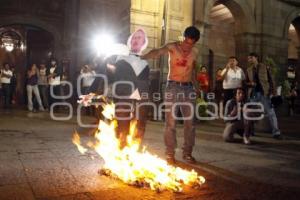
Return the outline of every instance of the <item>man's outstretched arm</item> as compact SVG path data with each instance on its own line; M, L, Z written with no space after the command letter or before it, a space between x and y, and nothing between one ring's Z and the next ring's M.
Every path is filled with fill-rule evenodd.
M150 50L149 52L141 56L142 59L155 59L159 58L159 56L167 54L169 50L169 45L167 45L169 44L165 45L162 47L155 49Z

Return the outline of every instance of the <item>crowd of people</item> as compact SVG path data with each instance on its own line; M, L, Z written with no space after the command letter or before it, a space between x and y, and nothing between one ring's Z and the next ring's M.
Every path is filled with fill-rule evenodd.
M281 134L278 125L276 114L271 99L273 96L277 96L274 80L270 67L260 62L259 61L259 56L255 53L250 53L248 56L248 68L242 68L238 66L239 63L237 58L233 56L228 58L228 62L224 68L225 69L219 68L217 71L215 90L215 101L218 103L222 102L225 109L225 116L229 117L236 116L237 110L243 108L238 108L238 104L242 106L247 102L256 102L262 104L271 126L273 137L277 139L281 137ZM243 119L238 119L225 121L226 123L226 127L223 134L225 141L229 142L233 141L234 132L242 135L245 144L250 144L250 136L254 134L254 122L248 121L242 118ZM202 80L198 79L201 85Z
M261 62L257 53L253 52L247 56L248 66L239 67L238 59L234 56L228 57L228 62L224 68L217 69L214 93L214 102L220 103L224 106L225 126L223 133L223 137L226 142L233 142L235 133L239 135L243 138L243 143L247 145L251 144L250 136L255 135L255 120L250 120L244 117L243 113L252 109L243 105L248 102L254 102L261 106L262 110L256 113L252 113L253 117L258 116L267 116L270 123L273 138L277 139L281 139L281 135L276 114L274 108L273 97L277 97L277 91L271 67ZM175 162L174 150L177 144L176 139L176 130L175 126L176 122L174 118L172 109L180 109L183 117L187 117L184 120L184 134L183 159L194 164L195 159L192 155L193 148L195 140L195 127L193 118L188 118L192 108L183 103L190 103L195 104L195 99L192 99L190 93L196 92L198 97L210 100L206 95L210 92L210 78L205 67L201 67L198 73L194 64L197 59L197 50L194 45L199 39L200 35L198 29L194 27L188 27L184 33L184 40L181 42L170 43L160 48L152 50L141 58L145 59L154 58L167 53L169 57L169 71L167 84L165 92L171 94L171 98L165 98L165 102L170 102L166 109L165 130L166 158L170 162ZM295 98L297 95L296 84L294 81L290 88L288 96L290 109L293 110ZM183 104L175 107L171 106L181 101ZM236 118L239 111L241 117ZM295 80L295 75L290 74ZM179 94L179 93L184 94L182 98Z
M139 108L142 103L149 101L149 96L143 96L144 93L149 93L149 67L147 59L156 59L163 55L169 55L169 69L164 97L165 123L164 141L166 146L166 154L167 162L175 163L175 150L177 146L176 133L176 118L175 114L180 109L184 124L184 132L183 159L191 163L197 162L192 154L195 143L195 120L194 116L196 101L199 97L210 100L206 95L210 92L211 77L208 75L206 67L201 67L198 73L195 66L199 50L194 46L200 37L200 32L195 26L185 28L183 41L169 43L157 49L153 49L146 54L142 54L148 43L146 32L142 29L138 29L129 37L127 45L129 49L129 54L114 56L108 59L99 66L97 72L88 64L83 65L80 71L81 83L81 94L87 95L91 92L98 92L94 89L95 85L99 89L100 82L96 75L100 73L113 77L113 81L131 81L134 85L134 91L125 84L116 89L117 94L113 99L115 103L122 103L117 105L122 112L116 111L116 116L121 118L131 116L131 107L138 108L138 116L134 116L137 120L137 136L142 140L144 135L148 112L147 107ZM274 80L270 67L260 62L259 57L256 53L249 53L248 58L248 67L240 67L238 60L235 56L229 57L225 68L217 68L213 100L217 103L224 105L225 126L223 137L226 142L233 142L235 133L243 137L243 142L247 145L251 144L250 136L255 135L254 121L244 118L242 114L240 118L234 118L240 112L247 112L243 105L248 102L256 102L262 105L270 123L273 137L279 139L281 134L271 98L277 95ZM49 106L59 100L58 96L64 94L63 83L67 75L63 67L59 66L55 59L51 59L49 67L44 62L39 65L33 64L28 68L26 75L27 107L30 112L49 110ZM1 88L4 108L9 109L11 105L15 88L14 72L7 62L1 70ZM118 126L117 135L125 146L130 120L118 120ZM295 83L290 88L289 95L290 109L294 109L294 100L297 95ZM90 114L94 109L87 108L85 113ZM35 107L33 101L33 94L37 102ZM294 76L288 71L290 77Z
M29 112L48 111L52 104L59 101L59 96L63 94L61 81L63 80L64 74L62 67L58 65L57 61L53 57L50 61L50 63L47 67L45 62L41 62L39 66L35 63L32 64L27 68L24 80L25 80L26 92L27 108ZM3 97L3 108L6 110L10 110L16 99L16 84L17 80L14 68L9 65L9 63L4 63L0 74L1 80L0 84L1 88L1 94Z
M238 104L241 106L248 102L253 102L262 103L265 113L269 120L272 132L272 136L276 139L280 139L281 136L276 115L274 108L278 102L277 98L280 98L282 102L281 95L287 100L290 114L291 116L293 114L295 107L295 100L298 95L297 88L297 82L295 79L295 69L290 67L287 73L287 94L279 94L278 89L283 87L276 87L274 76L273 76L271 67L259 61L259 57L255 52L248 54L248 66L243 68L239 67L239 63L237 58L233 56L229 57L225 67L217 69L214 92L215 96L215 101L219 106L221 101L224 109L225 107L225 117L236 116ZM237 120L225 120L226 126L223 135L225 141L229 142L233 142L233 135L236 133L242 136L245 144L250 144L250 136L255 134L254 127L254 121L248 121L244 119ZM202 78L208 76L207 72L203 73L203 66L198 74L198 80L201 92L206 94L208 90L207 87L203 89L203 85L208 82L208 78Z

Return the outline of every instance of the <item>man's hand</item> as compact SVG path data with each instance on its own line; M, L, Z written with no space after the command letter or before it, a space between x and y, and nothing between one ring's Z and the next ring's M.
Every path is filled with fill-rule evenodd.
M229 62L227 63L225 68L227 69L225 70L229 70L230 68L230 63Z
M237 115L238 111L237 106L235 106L231 112L230 115L230 117L233 117Z

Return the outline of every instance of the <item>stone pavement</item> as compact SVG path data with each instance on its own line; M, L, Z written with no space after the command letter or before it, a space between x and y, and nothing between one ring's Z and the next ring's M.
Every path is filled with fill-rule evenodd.
M65 122L51 120L48 113L30 113L18 110L8 114L0 110L0 200L65 200L76 199L80 200L107 199L209 199L300 199L299 189L300 185L300 141L296 131L299 121L298 119L285 119L283 128L287 135L283 141L272 140L269 135L261 134L253 138L254 144L250 146L246 146L240 143L242 139L237 139L237 143L229 144L222 141L221 134L223 126L223 122L202 122L198 125L196 146L194 154L199 161L197 165L191 166L181 162L177 165L186 168L194 168L208 180L205 185L198 190L188 188L182 193L163 192L159 193L145 189L132 187L107 177L100 176L96 173L103 163L101 159L93 151L87 155L81 155L71 141L72 135L75 130L81 133L83 139L87 139L92 132L91 129L77 127L76 118ZM159 122L149 122L148 124L144 143L150 151L162 156L164 151L163 138L163 124ZM178 142L180 147L182 143L182 125L178 125ZM82 118L89 122L94 122L93 118ZM180 160L181 154L179 149L176 156ZM97 159L91 159L92 155Z

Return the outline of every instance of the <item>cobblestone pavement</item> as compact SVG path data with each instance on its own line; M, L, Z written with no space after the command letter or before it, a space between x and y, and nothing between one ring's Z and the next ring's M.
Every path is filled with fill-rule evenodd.
M281 141L274 140L267 135L259 134L253 140L254 144L250 147L240 144L241 140L237 139L237 143L229 144L222 142L221 134L223 126L222 122L202 122L198 125L196 146L194 154L199 162L192 166L179 162L179 166L190 169L194 168L208 180L199 190L187 188L182 193L163 192L159 193L146 189L129 186L117 180L98 175L97 172L103 163L101 159L95 154L81 155L71 141L74 130L78 130L84 139L88 138L92 130L77 127L76 118L66 122L52 121L47 113L28 113L24 111L15 111L8 113L0 112L0 200L57 200L130 199L202 199L206 200L217 199L300 199L300 142L293 128L292 135L288 135ZM145 144L150 151L162 156L164 151L163 139L163 124L159 122L149 122L146 133ZM285 122L288 131L292 127L297 127L297 119L292 119ZM182 128L179 124L178 131L178 142L180 147L182 143ZM177 157L180 161L180 150L178 150ZM82 118L90 122L93 118ZM90 159L94 155L96 159Z

